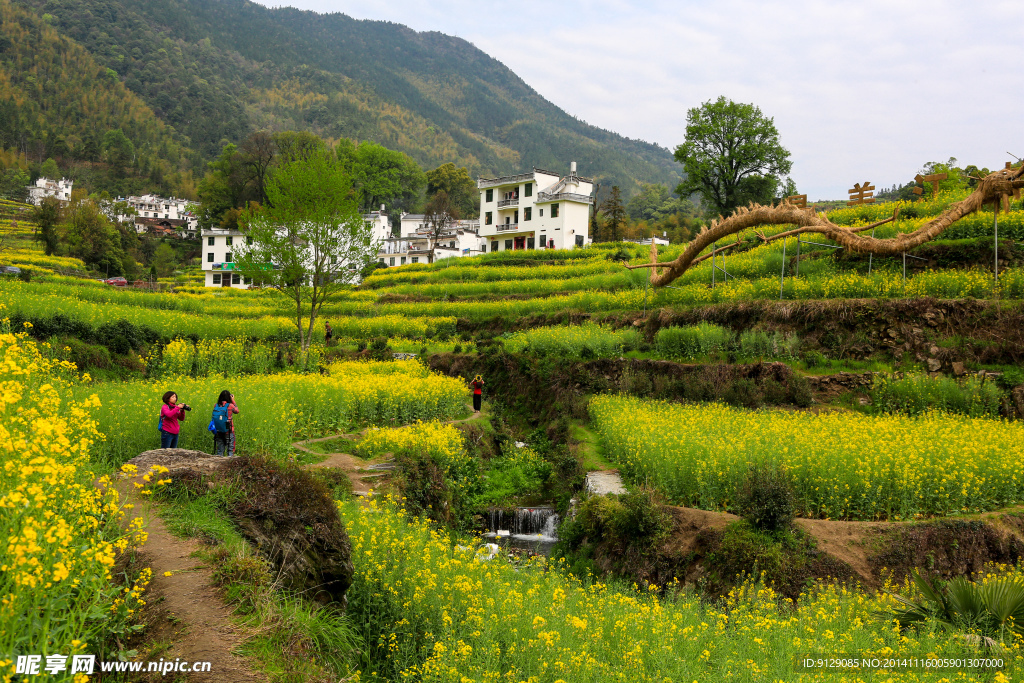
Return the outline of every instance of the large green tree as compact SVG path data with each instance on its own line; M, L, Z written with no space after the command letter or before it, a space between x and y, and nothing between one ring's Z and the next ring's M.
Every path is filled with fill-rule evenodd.
M375 260L381 244L373 239L371 227L363 219L351 178L332 152L322 152L281 165L269 179L266 187L267 203L244 214L242 221L246 239L235 248L235 267L256 284L272 287L288 295L295 303L295 321L303 351L307 350L321 306L329 297L354 281L358 273Z
M61 202L55 197L44 197L39 205L33 210L33 219L40 230L36 238L43 242L45 256L53 255L59 247L60 239L58 228L61 218Z
M776 192L782 182L781 177L791 170L790 153L779 143L779 135L772 118L765 117L756 105L732 102L723 96L716 101L709 101L688 111L685 142L676 148L674 157L682 164L687 177L676 189L681 198L697 193L709 209L726 216L738 206L751 202L769 202L776 196Z
M383 204L393 211L409 211L421 203L421 196L426 184L426 176L417 163L404 153L392 150L371 142L363 142L354 151L354 172L356 188L362 193L362 206L373 211Z
M427 187L427 196L432 198L441 192L445 193L448 202L462 217L475 216L479 215L479 204L480 194L466 167L456 167L454 163L448 162L426 173Z

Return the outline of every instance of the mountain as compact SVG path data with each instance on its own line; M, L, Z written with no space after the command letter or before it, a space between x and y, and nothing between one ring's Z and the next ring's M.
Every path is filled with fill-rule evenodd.
M24 157L39 164L50 156L66 160L65 169L74 165L77 176L111 173L111 183L103 183L116 190L132 191L147 188L182 187L182 175L190 175L191 162L182 140L172 128L159 119L142 99L125 87L116 73L99 63L79 43L62 36L44 19L5 0L0 0L0 153L7 151L7 157ZM104 155L119 138L106 137L107 132L121 130L131 143L128 169L102 163Z
M667 149L587 125L546 100L509 69L466 41L436 32L418 32L394 23L353 19L343 14L321 14L289 8L270 9L247 0L15 0L83 47L206 159L214 158L225 141L237 142L254 130L310 130L328 139L371 140L406 153L427 169L451 161L467 166L472 174L491 175L527 170L533 166L561 171L574 159L582 172L605 184L617 183L630 195L638 182L677 183L680 170Z

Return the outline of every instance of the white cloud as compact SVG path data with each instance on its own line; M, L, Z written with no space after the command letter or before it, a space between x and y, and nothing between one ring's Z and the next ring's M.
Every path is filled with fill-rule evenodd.
M853 183L870 180L878 187L909 181L924 162L956 156L963 162L996 168L1009 159L1006 150L1024 156L1018 113L1024 88L1024 48L1019 39L1024 3L935 1L930 3L865 0L855 3L798 1L641 2L594 0L569 5L523 0L517 3L474 3L452 0L427 3L339 0L298 0L297 6L318 11L339 11L361 19L381 19L460 36L507 65L548 100L589 123L672 148L684 139L686 110L719 95L756 104L775 121L784 145L792 152L794 180L813 198L843 198Z

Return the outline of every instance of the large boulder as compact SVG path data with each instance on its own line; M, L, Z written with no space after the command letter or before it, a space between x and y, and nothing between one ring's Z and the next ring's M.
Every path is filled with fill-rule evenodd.
M144 474L150 470L153 465L159 465L167 468L171 474L187 470L205 472L211 472L220 469L233 459L213 455L203 452L185 449L172 448L168 449L156 449L144 452L128 461L126 464L134 465L137 469L139 474Z
M324 483L298 467L260 458L237 458L228 468L232 481L241 494L228 512L241 533L272 562L283 584L288 588L319 601L347 604L345 594L352 581L351 543L334 501Z

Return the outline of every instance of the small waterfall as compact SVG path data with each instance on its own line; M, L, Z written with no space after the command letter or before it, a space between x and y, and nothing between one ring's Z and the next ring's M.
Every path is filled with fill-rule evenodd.
M551 507L540 507L520 508L512 510L492 509L489 516L489 532L483 535L489 538L497 538L498 542L517 547L535 550L547 554L558 539L557 532L559 517Z

